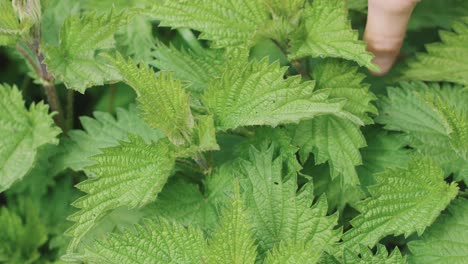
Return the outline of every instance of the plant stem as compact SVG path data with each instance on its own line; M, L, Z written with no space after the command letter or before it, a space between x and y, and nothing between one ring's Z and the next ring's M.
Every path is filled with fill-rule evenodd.
M207 161L203 154L199 152L199 153L196 154L195 157L193 157L194 160L204 173L205 174L206 174L212 169L210 169Z
M57 115L54 116L54 120L56 121L57 125L61 127L64 131L65 133L64 119L63 112L55 87L52 83L43 83L43 84L47 98L47 100L50 106L52 111L57 112Z
M284 55L287 56L287 48L278 41L274 39L272 39L273 42Z
M26 50L19 42L16 46L17 50L30 65L38 77L40 78L44 88L48 103L52 111L57 113L54 117L55 122L65 133L66 131L64 117L62 108L55 87L53 83L54 79L47 71L45 64L43 64L43 55L39 51L39 44L38 40L34 40L33 45L29 44L28 46L34 53L34 57L29 53Z
M176 159L176 163L181 166L185 167L191 170L192 171L197 172L202 174L204 173L203 170L200 169L200 167L194 164L188 160L182 159Z
M190 29L177 29L177 30L180 35L186 42L190 47L191 49L197 53L203 54L204 50L200 43L197 39L193 33Z
M25 50L23 46L20 45L20 43L17 43L16 46L17 49L20 54L22 55L24 59L26 59L29 64L33 69L35 73L39 76L40 76L40 69L36 61L34 61L34 58L30 56L30 54Z
M305 79L310 79L310 77L306 69L299 60L295 59L296 60L291 60L291 64L301 76ZM273 42L286 57L288 56L287 47L276 40L272 39Z
M109 101L107 108L107 112L111 112L110 113L114 110L115 104L116 95L117 91L117 88L115 84L111 84L110 86L110 90Z
M45 90L48 103L53 111L58 113L54 117L56 124L62 129L64 133L68 132L65 122L64 114L63 109L54 84L54 79L52 75L47 71L46 66L43 62L44 59L42 54L40 53L37 47L36 53L37 59L40 65L40 75L39 75L42 80L43 86Z
M66 115L66 119L67 123L66 125L67 131L71 130L73 128L74 122L73 117L74 119L74 90L69 89L67 93L67 103L66 108L67 106Z
M310 79L310 77L305 67L303 67L302 63L298 60L292 60L291 63L302 77L306 79Z
M35 54L36 59L39 64L39 70L38 74L44 87L48 103L50 106L51 110L57 113L54 117L55 123L61 128L64 133L68 133L68 128L65 122L65 117L60 99L57 93L56 88L54 84L54 77L47 71L47 67L44 63L44 57L40 49L40 43L41 35L40 26L36 26L34 33L33 41L31 47Z
M26 75L21 84L20 89L22 91L26 90L30 83L31 82L31 78L27 75Z

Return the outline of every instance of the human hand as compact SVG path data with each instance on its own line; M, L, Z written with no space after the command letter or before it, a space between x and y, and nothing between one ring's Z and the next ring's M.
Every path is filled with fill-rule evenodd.
M376 56L373 61L376 64L380 67L381 71L372 73L376 75L384 75L390 70L398 55L404 39L406 28L412 12L416 4L420 0L368 0L368 14L364 38L368 46L368 50Z

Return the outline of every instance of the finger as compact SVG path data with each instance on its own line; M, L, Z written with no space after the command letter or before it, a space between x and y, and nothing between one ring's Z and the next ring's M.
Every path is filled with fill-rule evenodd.
M368 0L368 15L364 38L368 46L368 50L376 56L373 61L376 64L380 67L381 71L379 72L374 72L375 75L383 75L389 71L395 61L403 42L408 22L412 12L418 0Z

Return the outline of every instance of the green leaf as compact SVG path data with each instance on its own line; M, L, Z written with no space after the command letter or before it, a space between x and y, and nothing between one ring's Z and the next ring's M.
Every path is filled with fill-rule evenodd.
M308 121L304 121L299 124L294 133L294 143L300 147L301 160L305 161L308 157L309 153L313 152L316 164L329 162L331 172L330 174L333 179L342 174L344 185L355 185L359 183L356 171L355 166L362 164L361 155L359 149L366 146L366 141L359 128L359 126L344 118L337 116L328 115L318 117ZM369 91L369 85L361 83L365 76L357 72L358 67L349 62L335 60L329 59L317 65L313 74L319 90L330 90L330 99L347 99L342 109L357 117L365 123L373 123L372 119L367 114L374 113L378 111L371 103L375 98L374 94Z
M7 0L0 0L0 46L6 46L14 44L19 36L22 34L24 29L21 24L13 8L11 1Z
M372 247L381 239L388 235L399 235L403 234L407 237L416 231L420 236L427 226L431 225L441 212L458 193L458 187L456 183L447 184L444 180L444 173L431 158L416 156L409 162L408 169L394 168L388 169L381 173L374 175L378 184L369 188L371 197L358 204L357 209L362 213L351 221L353 227L343 235L343 246L355 250L359 244Z
M388 96L379 102L380 104L381 113L375 121L385 124L385 129L404 131L416 137L424 138L425 137L443 136L449 133L450 128L443 116L422 97L430 93L430 89L441 89L436 85L428 85L418 82L412 83L402 83L401 87L391 87L387 89Z
M310 254L312 263L320 258L322 252L339 239L340 230L333 229L337 220L337 215L327 216L327 199L323 196L312 206L314 198L312 183L307 183L298 192L297 178L296 173L290 173L283 178L282 173L283 169L281 156L273 160L274 148L258 150L252 147L250 154L250 159L242 161L241 172L244 177L242 184L244 191L245 204L253 224L254 233L259 247L259 254L263 255L276 246L279 242L298 246L306 244L315 250Z
M467 180L468 170L468 165L465 154L467 150L465 136L466 138L468 120L467 119L466 99L468 93L462 91L462 87L448 85L440 86L436 84L429 85L420 82L402 83L401 88L397 87L388 88L388 97L384 98L380 102L380 115L375 121L385 124L385 128L392 130L403 131L408 134L410 141L410 145L423 154L430 156L436 161L442 165L447 175L451 173L455 173L455 178ZM459 96L458 100L450 100L454 96Z
M47 240L47 231L39 216L38 211L30 200L19 200L19 213L15 212L5 207L0 208L0 262L5 263L23 263L27 264L36 262L40 256L39 249Z
M242 161L242 174L244 174L242 200L239 191L238 184L234 185L234 198L229 207L222 210L219 224L206 243L201 231L190 226L188 228L161 218L153 221L147 220L144 226L138 225L132 230L112 234L105 239L99 239L96 243L86 245L83 253L67 255L66 260L77 260L102 263L131 262L144 263L148 262L175 263L252 263L257 260L255 241L259 241L260 248L265 245L263 239L273 239L272 247L281 242L298 244L307 243L310 252L303 251L299 255L295 255L295 259L300 259L301 255L307 254L313 263L319 259L323 252L338 240L341 232L332 228L336 225L337 216L326 216L327 207L325 198L320 198L315 205L311 207L313 199L311 184L307 184L298 194L295 174L291 174L284 183L281 174L283 162L279 159L272 161L273 147L263 152L252 149L252 159L255 165L247 161ZM263 234L259 228L263 227L260 222L265 222L268 226L274 228ZM219 190L210 189L208 196L219 194ZM265 251L262 247L258 253L265 255ZM216 179L230 179L225 175ZM276 199L282 200L282 203L274 203ZM275 234L281 234L275 238L270 236ZM218 188L224 184L214 184ZM257 207L252 207L251 203L256 203ZM265 188L273 192L265 192ZM259 216L264 218L259 222ZM279 252L288 254L292 252ZM206 183L208 187L213 185Z
M343 185L344 180L342 175L332 179L330 175L330 171L327 164L315 165L314 159L310 159L304 164L304 168L301 172L302 174L309 175L313 178L314 186L314 192L317 196L325 194L328 202L328 212L335 212L336 209L340 214L340 220L347 217L345 210L348 211L349 207L354 207L356 203L360 201L366 197L366 195L363 191L361 185Z
M346 248L344 252L340 252L341 255L333 255L325 254L320 263L325 264L406 264L407 262L406 257L401 255L400 250L396 247L390 255L386 248L382 244L378 244L375 255L372 250L364 246L360 246L358 251L352 251Z
M438 108L440 112L445 118L451 130L449 133L449 141L451 146L460 157L468 161L468 111L459 111L441 99L436 100L433 105Z
M233 192L232 188L234 179L233 174L233 169L229 166L223 166L218 169L204 181L202 187L198 185L179 180L170 181L163 189L154 205L154 209L155 213L163 217L177 222L187 226L199 227L206 231L211 231L215 228L219 218L219 209L227 204L228 199Z
M170 264L187 263L201 263L205 254L206 243L201 230L190 228L186 229L183 225L176 224L164 219L146 220L143 225L135 225L134 230L129 229L119 234L112 234L106 239L99 240L88 246L83 254L70 256L70 260L80 260L89 263L106 263L110 264L117 263L166 263Z
M458 198L448 207L448 211L440 216L437 220L419 239L409 242L408 245L411 254L409 254L409 263L460 264L465 263L468 256L468 200L462 198Z
M286 129L278 128L266 127L262 126L257 128L252 132L256 133L254 135L247 138L243 141L237 142L236 147L233 152L234 158L241 158L248 159L250 150L252 146L258 149L262 148L266 145L274 145L282 159L286 163L288 172L299 172L302 168L301 164L298 161L296 155L299 149L292 143L292 138Z
M259 61L255 60L247 62L245 51L237 50L229 54L221 79L214 80L204 94L203 101L215 118L216 125L219 130L233 129L240 126L261 125L275 126L280 124L297 122L304 119L309 119L317 115L327 113L339 113L343 102L339 100L327 101L329 91L325 90L314 92L314 82L301 82L300 76L284 78L286 67L280 67L278 62L269 65L268 58Z
M38 149L42 146L49 143L54 144L58 143L56 136L60 133L60 129L54 125L52 115L48 113L49 107L41 102L37 104L31 104L28 110L25 106L20 92L15 86L3 85L0 84L0 192L2 192L10 187L16 181L21 179L29 170L35 162Z
M34 166L30 169L21 181L15 182L5 193L8 197L15 196L27 196L34 200L35 202L49 192L49 187L54 186L54 176L56 176L56 172L51 169L54 165L52 163L51 158L56 155L60 147L55 145L48 144L38 149L37 156Z
M49 189L48 192L37 201L40 205L40 213L44 223L46 224L49 239L48 243L50 249L55 251L57 258L65 254L70 240L70 237L64 234L67 229L73 224L66 220L69 215L76 211L74 207L70 205L74 200L81 196L81 193L73 185L74 178L70 175L57 179L54 183L53 188Z
M105 263L114 263L118 262L129 263L144 263L148 262L167 263L254 263L256 255L256 250L251 232L251 226L240 197L238 185L235 185L235 195L229 206L223 210L221 219L212 237L206 242L200 229L188 228L161 218L154 221L146 220L143 225L137 225L133 230L127 230L119 234L113 233L105 240L101 239L92 244L87 245L84 253L80 254L70 255L70 260L77 260Z
M197 124L195 128L195 135L197 135L197 138L193 140L199 151L203 151L220 150L216 140L216 130L215 130L213 117L210 115L201 115L197 117Z
M361 150L362 160L362 166L357 167L357 171L362 185L366 187L375 184L375 180L372 176L376 173L382 172L387 168L406 168L409 160L410 160L410 156L413 151L405 148L408 144L408 138L404 134L398 133L391 133L387 131L375 128L372 128L365 131L365 135L368 146Z
M308 4L306 5L303 16L303 23L302 27L291 40L291 58L294 59L310 56L315 57L324 57L341 58L354 61L361 65L373 70L379 69L370 60L374 57L371 53L366 51L366 43L358 40L358 33L352 29L348 20L346 4L346 0L315 0L312 5Z
M441 99L459 112L468 111L468 104L464 103L468 100L468 87L460 85L455 85L448 83L442 83L438 85L434 84L429 84L429 86L433 86L429 89L432 95L433 93L437 97L441 98Z
M303 13L304 6L306 1L304 0L265 0L265 5L268 6L269 11L271 14L271 19L267 22L266 22L262 28L262 37L265 37L261 41L265 39L273 40L278 46L282 46L284 51L285 51L291 35L296 31L299 26L301 17ZM283 56L286 54L282 54Z
M194 120L190 108L189 95L185 93L180 81L174 80L171 73L164 72L160 72L159 75L155 75L154 71L145 65L137 66L132 60L126 61L119 53L113 61L113 63L120 72L125 82L133 88L137 92L140 108L143 112L144 120L154 128L157 128L164 132L174 145L180 145L191 141L191 137L194 125Z
M280 243L268 253L263 263L268 264L285 264L308 263L317 263L319 257L321 252L315 248L313 243L309 242L308 243L300 242L295 242L293 243Z
M282 16L287 17L292 15L302 9L305 3L305 0L267 0L265 1L268 7L273 10L272 13L277 16Z
M427 53L418 54L415 60L408 62L409 69L405 70L404 74L404 78L408 80L439 81L446 81L468 85L468 65L465 60L468 56L468 18L465 18L453 24L453 32L445 31L440 31L440 37L443 43L437 43L426 45Z
M195 117L195 125L192 137L190 142L190 146L186 146L177 149L176 156L182 158L188 158L199 159L201 152L212 151L221 149L217 143L216 132L214 124L213 116L209 115L199 115ZM206 167L209 165L205 163Z
M343 174L343 180L345 185L355 185L359 184L359 179L356 171L355 166L362 164L362 161L359 149L366 146L366 142L364 137L360 131L358 126L347 120L334 116L320 116L312 120L301 122L296 129L294 139L294 143L300 147L300 152L301 158L304 162L312 151L313 152L316 164L321 164L328 161L330 168L330 174L333 179Z
M121 77L116 69L112 66L106 63L99 55L102 50L111 50L115 48L114 33L122 26L127 24L129 15L126 12L118 13L112 10L104 14L89 13L81 17L77 16L73 16L66 19L61 29L59 44L58 46L45 46L45 53L46 54L45 63L49 71L59 80L65 83L68 88L84 93L85 89L92 86L101 85L106 83L119 81Z
M180 80L190 82L190 89L197 93L204 91L208 86L211 81L221 75L223 61L221 56L218 56L218 52L210 52L207 50L202 53L196 53L189 50L188 51L183 49L178 50L172 45L168 47L160 43L153 53L155 59L150 64L163 71L170 71L174 72L174 77Z
M133 227L144 219L150 219L156 217L151 210L151 204L142 208L136 208L130 209L126 207L119 207L113 210L109 213L104 216L82 239L80 245L76 251L78 252L82 252L84 247L86 247L81 245L89 244L93 242L98 239L105 237L109 234L113 232L120 232Z
M447 0L443 1L437 0L426 0L424 1L420 1L416 6L411 16L411 18L408 24L408 29L413 31L430 28L442 28L449 30L454 22L462 18L468 14L468 2L461 0ZM438 10L438 12L434 12L434 10Z
M152 51L154 47L154 41L151 21L145 16L140 15L133 17L130 21L130 23L124 26L117 32L116 36L117 47L120 52L126 55L132 57L136 61L145 63L149 63L152 59Z
M245 210L242 200L240 197L238 182L235 182L234 194L235 196L229 207L223 210L221 219L219 224L208 243L207 258L207 263L221 263L232 264L255 263L256 253L255 241L252 235L252 225Z
M173 221L175 221L186 226L198 227L207 230L213 229L216 225L218 219L217 210L217 206L202 193L199 186L195 184L188 183L179 179L178 181L172 181L166 184L155 203L154 206L156 214Z
M217 0L194 0L190 1L182 0L166 0L161 4L155 5L152 13L155 19L160 20L160 26L175 28L190 28L201 32L200 38L212 41L212 47L217 48L239 46L252 43L261 33L261 28L268 19L268 10L263 0L235 0L231 1Z
M147 144L141 137L129 136L129 142L121 142L119 146L102 149L103 153L94 157L96 163L88 169L95 176L77 185L79 189L88 194L75 201L72 206L82 209L68 218L76 224L66 232L74 237L69 248L69 252L74 251L85 234L95 226L103 216L113 209L123 206L130 208L139 208L155 200L171 173L174 165L175 159L167 141L160 140L155 143Z
M342 264L342 261L340 260L335 256L328 254L330 253L325 253L322 257L319 262L321 264Z
M60 30L64 22L68 17L77 15L79 14L82 1L66 0L51 0L47 1L42 1L42 7L43 11L41 23L41 39L44 45L59 45L59 40Z
M149 8L156 3L152 0L102 0L97 2L93 0L80 0L82 7L87 11L105 11L109 10L110 5L117 10L121 11L125 9L136 8Z
M366 124L371 124L373 121L369 114L377 114L377 109L371 102L377 99L371 91L369 91L370 85L363 82L365 75L359 72L359 68L355 65L353 63L337 59L326 59L317 64L314 68L313 77L316 81L317 89L330 89L330 94L329 98L343 98L347 100L342 109L356 116Z
M120 108L116 109L116 119L111 114L103 112L94 112L94 119L86 116L80 117L80 119L83 130L73 130L68 133L69 138L62 141L61 146L64 150L53 158L53 163L57 166L56 170L60 171L66 168L70 168L76 171L83 170L94 163L91 157L100 153L100 149L118 145L120 141L128 139L128 134L132 133L141 137L147 142L157 141L164 136L162 132L153 129L148 125L138 116L139 112L133 105L128 110Z
M31 0L26 2L22 1L18 1L0 0L0 46L13 46L19 38L30 33L30 28L41 20L41 4L39 0Z
M343 261L342 263L351 264L406 264L407 262L405 257L401 255L400 250L396 247L389 256L385 246L381 245L382 244L377 244L377 249L375 255L373 253L368 247L361 246L357 254L349 250L345 250Z

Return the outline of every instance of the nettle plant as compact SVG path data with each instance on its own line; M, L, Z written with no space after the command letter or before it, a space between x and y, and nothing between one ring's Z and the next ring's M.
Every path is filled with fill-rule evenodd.
M465 263L468 258L468 203L465 190L468 177L468 29L468 7L465 1L425 1L415 12L410 28L443 28L438 43L427 45L427 51L408 59L401 72L390 81L394 84L377 97L364 82L366 68L376 70L371 55L348 20L348 7L355 18L364 16L366 1L322 0L182 0L150 1L78 1L0 0L0 43L26 62L25 72L44 89L48 104L32 103L26 108L21 90L11 84L0 84L0 188L3 206L0 212L0 263L44 263L61 262L110 263ZM116 109L116 117L102 111L81 119L82 129L72 129L74 91L84 92L95 86L109 87L116 82L125 83L137 94L137 106ZM435 5L446 15L443 19L432 11Z

